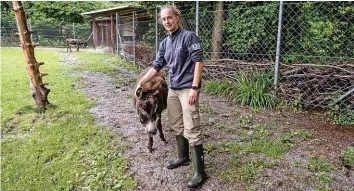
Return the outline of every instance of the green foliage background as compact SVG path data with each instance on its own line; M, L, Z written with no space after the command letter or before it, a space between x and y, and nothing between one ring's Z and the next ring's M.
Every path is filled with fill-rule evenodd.
M304 62L329 63L339 59L343 61L354 57L354 2L284 2L281 53L281 59L285 62ZM224 2L224 19L222 31L222 49L228 57L244 60L274 60L277 35L278 15L279 2ZM138 4L145 7L154 17L156 7L175 4L181 11L186 30L195 30L195 2L154 2L150 1L144 2L124 2L98 1L77 2L73 1L23 1L27 16L36 27L45 29L37 38L41 40L43 45L49 45L58 46L60 39L50 40L46 35L64 38L72 36L72 24L75 23L77 30L76 34L78 38L87 38L90 34L89 17L80 13L101 9L116 7L126 4ZM200 2L199 31L199 37L202 43L207 59L211 51L212 31L215 8L213 2ZM11 23L15 26L14 12L10 11L12 5L10 1L1 1L2 24L1 29L4 34L15 33L16 29L9 29L4 25ZM147 44L155 44L155 17L140 30L138 26L138 32L143 31L137 36ZM159 25L158 41L161 41L166 35L163 27ZM8 37L14 40L14 37L1 35L4 43ZM61 31L56 33L50 32L56 30Z

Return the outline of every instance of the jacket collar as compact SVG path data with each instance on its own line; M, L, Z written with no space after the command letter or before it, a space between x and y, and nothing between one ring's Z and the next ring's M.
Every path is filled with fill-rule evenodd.
M180 32L180 31L183 29L179 28L177 30L169 34L169 35L171 38L175 38Z

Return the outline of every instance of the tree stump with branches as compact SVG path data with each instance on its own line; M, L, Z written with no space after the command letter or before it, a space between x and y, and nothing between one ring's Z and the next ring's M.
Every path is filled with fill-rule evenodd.
M45 63L43 62L37 62L34 53L34 48L40 44L32 42L30 36L31 32L28 28L27 24L24 10L20 1L12 1L14 11L15 11L16 18L18 30L18 34L20 38L20 45L22 49L24 54L26 67L30 83L31 95L35 102L37 108L41 110L45 110L49 104L50 104L48 100L48 95L51 89L46 88L42 81L43 76L47 75L47 73L41 73L38 68Z

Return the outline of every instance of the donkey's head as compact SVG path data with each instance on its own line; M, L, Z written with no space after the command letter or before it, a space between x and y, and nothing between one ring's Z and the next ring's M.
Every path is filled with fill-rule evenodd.
M147 95L140 95L137 101L137 111L141 124L145 127L148 134L156 135L157 131L157 119L159 115L158 112L158 100L155 95L155 94L150 93Z

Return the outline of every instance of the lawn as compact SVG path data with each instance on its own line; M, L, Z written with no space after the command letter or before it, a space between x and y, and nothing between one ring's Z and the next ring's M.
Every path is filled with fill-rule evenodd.
M135 189L136 183L126 174L127 162L123 156L123 152L126 147L121 136L111 132L107 127L96 125L94 120L88 111L95 103L76 89L75 82L80 78L70 73L75 69L81 69L76 66L62 65L58 62L64 58L56 51L36 49L35 54L37 61L46 62L40 69L41 72L50 73L43 80L51 90L48 98L52 105L46 112L41 113L36 110L34 102L30 95L29 82L21 48L1 48L1 190L8 190L126 190ZM87 66L90 70L108 72L114 71L114 67L101 60L110 58L110 54L98 56L82 52L75 54L88 62Z

